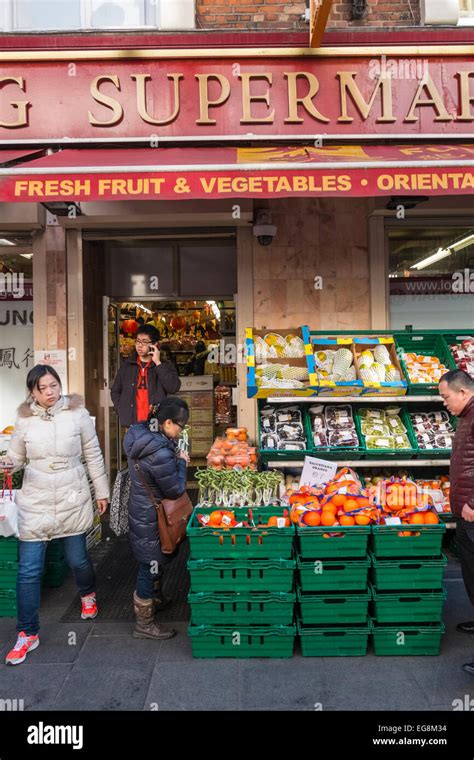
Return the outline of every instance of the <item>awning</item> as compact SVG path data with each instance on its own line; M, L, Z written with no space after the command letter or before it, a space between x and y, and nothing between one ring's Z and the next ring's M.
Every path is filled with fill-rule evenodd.
M211 198L320 197L469 194L474 191L474 144L432 144L379 145L329 145L325 147L290 146L286 147L214 147L65 149L10 168L0 168L0 200L4 202L19 201L45 202L135 199L202 199Z
M38 149L21 150L9 149L0 150L0 167L5 167L21 161L29 160L29 158L41 155L45 149L42 148Z

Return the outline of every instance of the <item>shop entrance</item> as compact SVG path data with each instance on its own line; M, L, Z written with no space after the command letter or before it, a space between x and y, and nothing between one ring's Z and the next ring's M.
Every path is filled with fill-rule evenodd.
M99 393L99 425L108 473L112 483L119 468L125 465L122 443L126 429L119 421L110 397L110 391L122 361L136 361L135 344L137 332L142 325L152 325L159 330L161 360L172 362L181 380L180 396L186 400L191 410L190 422L185 434L193 467L205 465L205 458L215 437L222 429L236 421L237 410L234 389L236 385L236 319L237 261L235 232L228 230L224 233L192 234L181 237L152 236L123 239L123 236L90 244L90 254L95 258L87 274L89 255L84 256L84 274L90 285L88 298L92 300L94 290L101 288L102 327L101 336L101 387L86 382L86 397ZM88 320L87 303L85 298L85 346L93 347L97 330L93 320ZM86 378L95 376L90 364L97 358L97 352L88 350L86 354ZM94 408L93 400L89 397L89 406Z

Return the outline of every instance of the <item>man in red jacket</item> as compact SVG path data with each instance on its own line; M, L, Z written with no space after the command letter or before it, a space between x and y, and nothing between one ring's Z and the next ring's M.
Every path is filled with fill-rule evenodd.
M440 379L439 388L444 404L450 412L458 418L458 423L452 449L450 471L450 495L451 509L457 519L456 538L465 586L471 602L474 605L474 379L462 370L451 370ZM457 629L462 632L474 634L474 621L458 624ZM474 663L464 665L464 669L474 675Z

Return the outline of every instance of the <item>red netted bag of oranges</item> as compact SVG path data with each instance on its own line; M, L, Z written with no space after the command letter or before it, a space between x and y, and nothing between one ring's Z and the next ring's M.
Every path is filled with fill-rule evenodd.
M207 456L207 466L211 468L220 470L225 469L240 469L249 468L253 470L257 470L257 453L255 447L250 446L248 439L246 428L227 428L225 437L217 437L214 442Z

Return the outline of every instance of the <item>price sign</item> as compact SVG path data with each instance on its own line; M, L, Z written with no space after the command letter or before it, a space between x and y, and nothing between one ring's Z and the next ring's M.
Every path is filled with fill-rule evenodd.
M304 485L314 486L327 483L335 477L337 470L337 463L324 460L312 457L305 457L304 464L300 481L300 487Z

